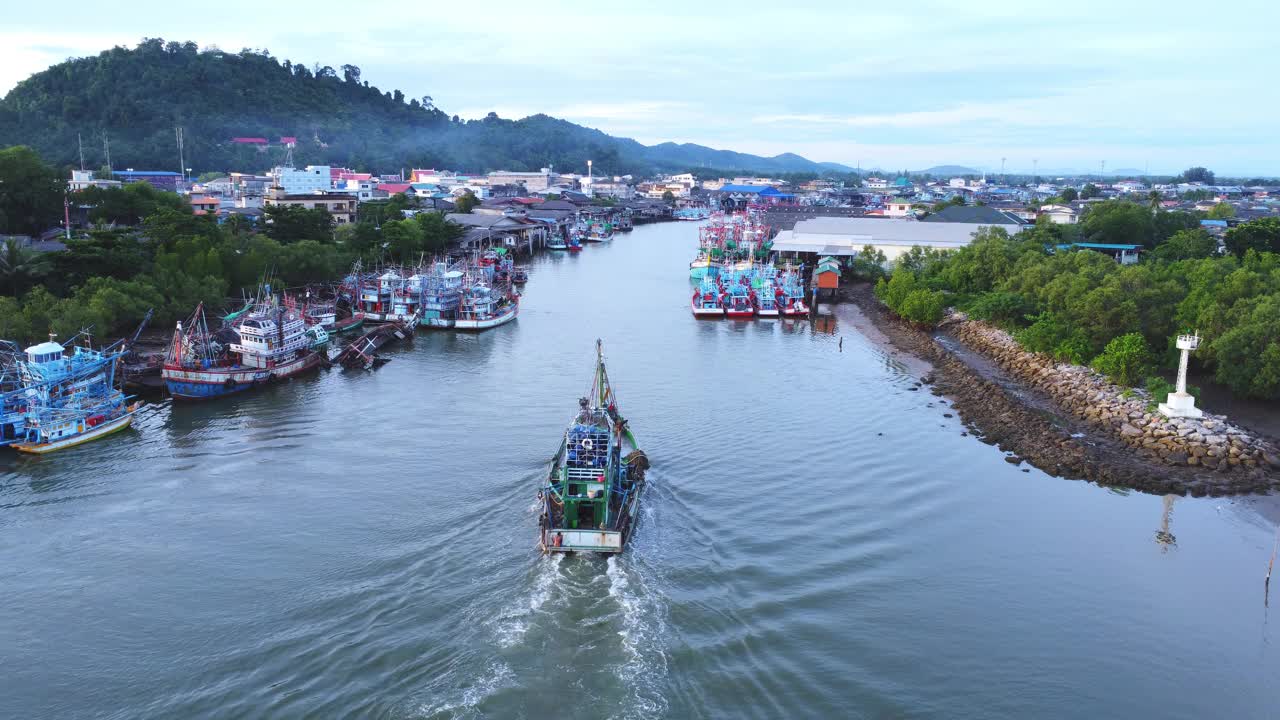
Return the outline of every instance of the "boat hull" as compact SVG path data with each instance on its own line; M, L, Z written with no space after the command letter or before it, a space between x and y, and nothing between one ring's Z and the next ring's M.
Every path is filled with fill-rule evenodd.
M338 334L353 331L362 327L365 319L363 316L356 316L348 319L335 322L331 328L325 328L331 333Z
M747 319L752 318L756 315L754 310L725 310L725 316L729 318L742 319Z
M45 454L83 444L127 428L132 423L132 411L116 419L79 434L52 442L42 443L15 443L10 446L20 452L32 454Z
M722 308L705 308L694 306L691 308L694 316L698 318L721 318L725 317L725 310Z
M210 399L246 391L277 380L287 379L318 367L322 358L321 353L311 352L306 355L270 368L238 368L191 370L178 367L166 367L163 373L167 390L175 399L188 400Z
M510 322L516 318L518 314L518 305L512 305L509 309L498 315L491 318L475 319L458 319L454 321L453 329L464 331L478 331L492 328Z

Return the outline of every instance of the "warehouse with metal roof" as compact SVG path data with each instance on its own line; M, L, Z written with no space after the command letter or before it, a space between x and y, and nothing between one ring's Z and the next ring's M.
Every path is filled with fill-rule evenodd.
M902 219L821 217L797 222L793 230L780 232L773 240L773 250L783 253L815 253L822 256L840 256L847 257L859 254L865 246L869 245L881 251L890 262L916 246L944 249L955 249L970 244L975 232L988 225L973 223L922 223L914 220Z

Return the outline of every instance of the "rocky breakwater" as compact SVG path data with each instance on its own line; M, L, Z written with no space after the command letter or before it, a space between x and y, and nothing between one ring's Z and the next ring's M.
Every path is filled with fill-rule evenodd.
M945 323L949 332L968 346L993 360L1010 376L1052 398L1054 402L1073 415L1128 446L1147 459L1170 467L1170 490L1184 489L1195 495L1262 492L1280 488L1280 454L1271 442L1231 423L1224 417L1206 413L1201 419L1170 418L1149 409L1153 402L1145 391L1121 388L1090 369L1055 361L1046 355L1025 351L1007 332L956 314ZM1196 482L1180 483L1177 477L1194 468ZM1207 470L1219 475L1218 479L1205 478Z

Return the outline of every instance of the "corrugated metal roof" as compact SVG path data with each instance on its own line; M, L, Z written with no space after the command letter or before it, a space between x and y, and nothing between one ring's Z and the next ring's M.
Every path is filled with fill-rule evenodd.
M820 249L808 249L817 246L831 246L838 249L852 247L856 250L867 244L942 247L960 247L970 243L974 232L989 225L970 223L923 223L912 220L823 217L797 222L789 238L780 233L774 244L774 250L810 252L825 252ZM824 253L848 255L848 252ZM805 245L806 249L798 249L798 245Z

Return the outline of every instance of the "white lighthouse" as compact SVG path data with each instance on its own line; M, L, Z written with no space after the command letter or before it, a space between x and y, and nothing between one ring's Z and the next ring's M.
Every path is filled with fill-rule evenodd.
M1168 394L1166 402L1159 404L1159 411L1169 417L1182 417L1197 418L1202 416L1202 411L1195 407L1195 398L1186 392L1186 377L1190 352L1198 348L1200 338L1197 333L1189 335L1178 335L1176 342L1176 346L1181 352L1176 388L1175 392Z

